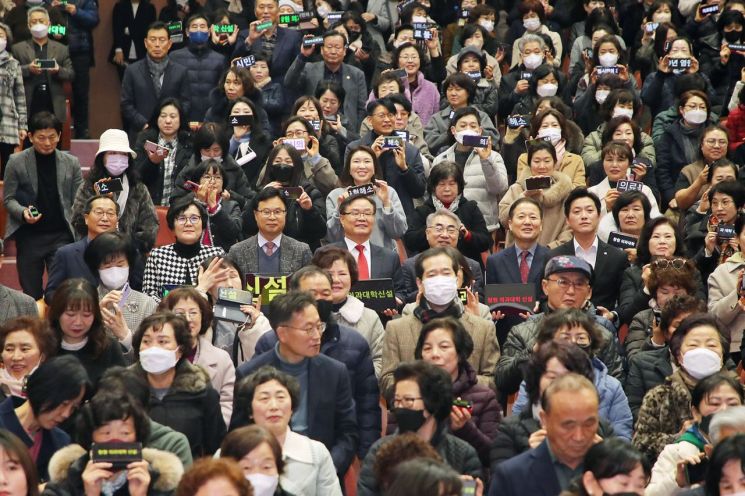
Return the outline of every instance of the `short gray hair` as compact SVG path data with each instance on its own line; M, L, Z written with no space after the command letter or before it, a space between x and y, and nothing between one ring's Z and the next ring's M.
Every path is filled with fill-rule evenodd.
M43 13L49 23L50 21L51 23L49 13L44 7L40 6L34 6L27 11L27 23L30 22L30 19L33 13L39 12Z
M722 411L718 412L713 416L709 426L709 435L712 441L716 446L721 440L721 434L723 429L728 428L734 429L741 433L745 433L745 406L729 407Z
M426 227L429 228L433 226L435 222L435 218L439 216L443 216L447 217L455 222L459 230L462 224L462 223L458 216L454 213L449 210L441 208L432 213L427 216L426 221Z
M535 42L539 43L540 49L544 51L547 47L545 42L543 38L537 35L531 34L526 34L518 40L518 49L521 54L525 46L525 45L531 42Z

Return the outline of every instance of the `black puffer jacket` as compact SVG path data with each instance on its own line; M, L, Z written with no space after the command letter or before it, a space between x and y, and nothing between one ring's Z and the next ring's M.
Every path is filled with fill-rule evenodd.
M203 122L209 105L209 100L204 97L217 85L225 64L225 57L212 49L209 44L199 48L190 44L185 47L170 53L169 58L173 61L187 68L189 73L189 87L190 103L188 117L189 122Z
M635 422L645 394L654 387L663 383L666 377L670 376L673 372L669 349L666 345L665 347L657 349L639 351L629 362L629 369L625 386L625 390Z

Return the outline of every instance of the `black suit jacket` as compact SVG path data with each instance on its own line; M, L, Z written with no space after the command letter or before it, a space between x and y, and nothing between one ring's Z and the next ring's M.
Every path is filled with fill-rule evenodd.
M611 311L615 309L619 295L624 270L628 267L628 259L625 252L598 239L598 249L595 267L591 301L596 307L601 306ZM550 251L547 260L555 256L563 255L570 256L575 256L574 239Z
M537 448L522 453L499 464L494 472L487 496L520 496L524 495L537 496L557 496L561 491L548 448L547 442L543 441Z
M415 301L418 292L418 288L416 284L416 278L415 265L418 254L405 260L401 268L404 286L405 303L411 303ZM484 290L484 278L481 265L476 260L466 257L466 260L474 276L474 290L478 291L480 300L483 302L485 297Z
M284 77L290 66L300 52L300 45L302 41L302 34L300 31L279 27L277 27L277 36L270 63L270 73L274 81L283 81ZM250 54L262 54L264 37L260 37L250 46L245 45L248 34L248 29L240 31L232 58L241 57Z
M58 249L53 260L50 270L44 297L46 302L50 303L57 287L69 278L84 278L95 286L98 286L98 281L86 264L83 258L84 253L89 241L87 236L78 241L64 246Z
M405 290L404 279L401 267L399 255L395 251L370 243L371 260L370 263L371 270L370 279L385 279L389 278L393 280L394 290L396 297L405 302ZM346 241L342 240L330 244L347 249ZM352 253L353 257L357 260L357 253Z

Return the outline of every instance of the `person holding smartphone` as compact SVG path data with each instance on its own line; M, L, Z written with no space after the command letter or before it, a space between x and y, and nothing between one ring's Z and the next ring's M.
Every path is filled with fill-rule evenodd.
M232 132L229 143L229 154L234 158L236 163L243 171L250 185L254 185L260 170L264 164L268 153L271 149L271 136L263 126L263 122L258 117L259 113L256 105L249 99L245 97L238 97L229 106L228 124Z

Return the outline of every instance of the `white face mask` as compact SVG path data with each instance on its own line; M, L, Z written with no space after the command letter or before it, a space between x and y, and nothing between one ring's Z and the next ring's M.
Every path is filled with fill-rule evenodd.
M658 12L660 13L655 13L653 16L653 22L660 23L666 23L671 22L671 13L667 12Z
M319 6L318 8L317 6L317 11L318 15L325 18L328 14L329 13L329 9L324 6Z
M619 107L615 107L613 111L612 117L626 116L627 117L632 118L633 116L633 110L631 109L623 108Z
M152 347L140 352L139 357L140 364L147 373L156 374L161 374L175 367L178 360L177 359L175 350L169 350L159 347Z
M427 18L422 16L412 16L411 21L413 23L425 23L427 22Z
M618 54L612 53L605 53L599 56L599 60L600 64L604 67L611 67L616 65L618 61Z
M259 473L255 473L246 475L246 479L250 482L253 489L253 494L256 496L272 496L276 491L279 481L279 477L276 475L272 476Z
M531 70L535 69L542 64L543 60L543 56L535 53L523 58L523 63L527 69Z
M712 375L720 371L722 367L722 358L715 352L706 348L696 348L686 352L682 358L682 366L695 380L700 380Z
M544 83L546 84L541 84L537 86L536 91L538 95L542 97L546 97L555 96L558 90L558 85L551 83Z
M466 136L479 136L479 133L470 129L464 129L466 130L457 131L454 135L455 139L457 143L462 144L463 142L463 137Z
M102 284L107 288L111 290L117 290L123 287L127 283L129 275L129 267L110 267L105 269L99 270L99 276Z
M39 39L46 37L48 33L48 26L44 24L34 24L30 29L32 37Z
M216 162L221 163L223 162L223 157L221 156L216 157L212 157L201 155L200 154L201 160L202 161L211 160L215 160Z
M457 296L457 280L455 276L447 276L441 275L427 278L423 280L424 290L424 295L427 301L433 304L442 306L450 304Z
M7 39L4 38L0 38L0 53L1 53L6 50L7 44Z
M610 92L609 90L596 90L595 97L596 100L598 104L600 104L604 103L608 96Z
M492 32L494 29L494 21L488 20L483 20L483 19L478 21L478 24L482 27L488 32Z
M109 173L113 176L119 176L124 173L127 169L129 165L129 155L116 155L109 155L105 160L104 166Z
M549 138L549 140L554 146L562 139L561 130L557 128L544 128L539 130L537 138Z
M693 110L685 111L683 117L688 123L696 125L701 124L705 122L707 118L707 112L704 110L698 109Z
M523 24L526 30L532 32L537 31L541 26L541 22L539 18L531 18L523 20Z

